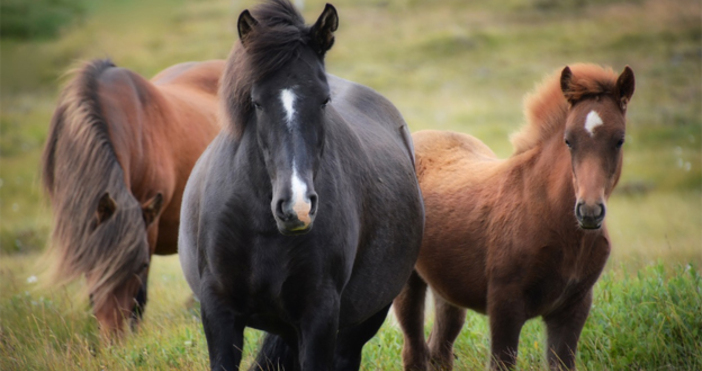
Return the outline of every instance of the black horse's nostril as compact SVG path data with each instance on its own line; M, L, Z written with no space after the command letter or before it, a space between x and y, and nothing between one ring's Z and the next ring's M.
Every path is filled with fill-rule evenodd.
M276 215L280 220L284 221L288 221L290 218L290 214L285 212L284 208L285 206L285 202L283 199L279 199L276 204Z
M309 213L309 215L313 215L316 213L317 209L317 204L318 198L316 194L313 194L309 196L309 197L311 205Z

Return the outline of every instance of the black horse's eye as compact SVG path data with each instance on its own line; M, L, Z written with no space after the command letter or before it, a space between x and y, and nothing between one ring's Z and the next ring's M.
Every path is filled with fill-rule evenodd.
M322 104L322 107L324 107L328 105L331 101L331 97L327 97Z
M254 107L258 110L260 110L262 107L260 103L254 100L252 100L252 103Z
M624 143L624 139L619 139L616 144L616 148L618 149L622 147Z

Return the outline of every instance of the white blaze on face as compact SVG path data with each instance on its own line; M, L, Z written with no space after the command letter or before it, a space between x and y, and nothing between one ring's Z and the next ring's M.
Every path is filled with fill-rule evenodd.
M596 111L592 110L593 111L590 111L586 117L585 125L584 126L586 130L587 130L591 137L594 136L594 129L604 123Z
M291 89L285 89L281 91L281 101L286 114L287 123L288 129L292 130L294 122L294 118L295 112L294 104L296 99L296 95L294 93Z
M311 220L309 214L311 210L311 201L306 197L307 189L306 183L299 177L295 160L293 157L292 162L292 175L290 184L292 189L292 198L293 204L292 209L296 214L298 219L304 224L303 228L307 226ZM294 128L296 111L294 107L296 96L292 89L283 89L280 96L283 107L286 114L286 122L288 129L292 131Z
M291 182L292 191L293 209L296 214L298 219L306 226L310 223L311 220L309 214L311 210L311 201L306 197L307 187L304 181L298 175L295 162L293 160L293 170Z

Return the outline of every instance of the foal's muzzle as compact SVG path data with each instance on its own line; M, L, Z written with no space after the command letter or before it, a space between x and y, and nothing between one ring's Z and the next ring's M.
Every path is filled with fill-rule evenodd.
M604 218L605 218L606 208L604 204L599 202L590 205L584 202L577 202L575 209L575 214L581 228L586 229L599 229L602 225Z
M304 200L278 199L275 204L274 215L280 233L286 235L295 235L307 233L312 227L316 215L317 207L317 201L318 197L315 192L312 192L305 196Z

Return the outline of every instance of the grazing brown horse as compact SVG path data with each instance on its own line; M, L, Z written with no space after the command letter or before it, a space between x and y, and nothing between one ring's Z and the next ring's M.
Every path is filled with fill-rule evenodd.
M56 279L63 282L85 275L94 311L103 333L122 332L126 318L136 325L146 304L146 286L151 255L177 253L177 238L183 189L194 163L220 129L216 116L218 82L224 67L224 61L191 62L173 66L161 72L150 81L127 69L115 67L109 60L94 60L79 68L63 92L52 120L43 157L43 181L54 209L54 227L49 251Z
M526 320L539 316L546 322L548 337L548 360L551 368L574 368L577 342L591 305L593 285L599 277L610 252L609 236L604 225L605 203L619 179L622 163L626 107L634 91L634 74L628 66L619 77L612 70L580 63L549 78L526 101L527 125L512 140L515 150L510 158L501 161L484 143L468 135L448 132L427 131L415 133L416 168L425 202L426 226L416 270L395 302L396 313L405 335L403 361L406 370L424 370L431 365L440 369L452 369L452 346L463 325L467 308L489 315L491 336L492 368L510 368L515 365L520 331ZM427 346L423 334L424 304L427 283L435 296L435 323Z

